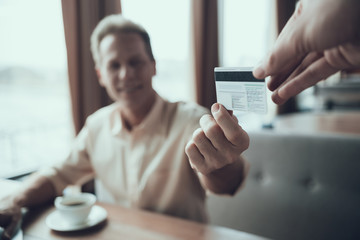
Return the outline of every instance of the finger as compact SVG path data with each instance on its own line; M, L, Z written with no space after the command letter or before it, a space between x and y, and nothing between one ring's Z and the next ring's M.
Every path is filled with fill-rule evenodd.
M294 13L284 27L279 36L272 51L268 55L262 62L259 66L254 69L253 73L255 77L261 79L270 76L275 75L279 77L274 79L281 79L285 80L292 70L296 66L301 62L306 53L304 45L302 36L305 29L302 11L302 4L301 1ZM272 87L272 84L279 85L278 81L272 81L269 86Z
M15 235L15 234L19 229L21 225L21 221L22 217L21 212L19 212L14 215L13 214L12 220L9 225L5 228L4 235L5 235L11 238L11 237Z
M234 122L238 125L238 121L239 122L237 117L234 115L232 115L232 118Z
M221 104L215 103L211 108L213 116L217 123L223 131L226 138L231 143L236 147L244 150L249 147L248 146L249 142L249 138L246 132L241 128L237 122L235 122L233 117L229 115L225 107L224 108Z
M288 99L284 99L279 96L278 91L279 90L276 90L272 93L271 98L272 100L275 104L280 105L284 104Z
M204 156L205 161L208 159L212 159L212 156L216 155L217 153L216 154L217 151L211 142L206 136L204 132L200 127L199 129L195 130L193 134L193 138L192 139L195 144L197 148L200 152L202 156Z
M208 114L201 117L200 121L200 125L204 133L211 143L216 150L224 150L224 143L228 142L222 130L215 120L211 115Z
M304 58L299 65L295 67L296 68L290 70L290 75L287 76L283 75L272 76L268 84L268 86L269 90L273 91L283 85L287 82L291 80L301 73L305 69L320 58L323 57L323 53L313 52L311 53L310 53L306 56Z
M225 137L224 133L214 118L210 115L204 115L200 120L200 125L205 135L209 140L214 147L216 151L208 157L204 159L208 165L208 169L215 168L213 169L218 169L222 167L227 164L231 163L234 158L234 153L237 157L240 151ZM236 116L232 114L231 119L235 124L239 124L238 123Z
M329 64L335 68L342 69L355 69L359 67L360 67L360 43L357 44L347 43L328 50L327 49L324 53L326 59L329 63Z
M318 60L323 57L323 53L319 52L310 52L312 53L307 54L302 61L297 67L290 75L287 80L292 79L299 75L311 65Z
M203 165L205 160L203 156L198 149L195 144L191 139L186 146L185 151L189 159L190 164L192 168L198 171L199 171L198 167Z
M315 62L306 69L299 75L294 78L293 80L289 81L278 89L278 90L273 93L273 100L276 99L275 103L279 104L283 103L291 97L296 95L306 89L314 85L318 82L324 79L337 72L338 70L329 65L325 58L321 58Z
M272 100L276 103L282 102L278 95L276 89L286 84L290 81L294 81L292 80L298 75L302 73L308 66L312 64L320 58L324 56L323 55L322 53L312 52L313 53L309 53L303 60L299 66L295 69L293 71L290 75L285 81L283 79L282 82L280 85L276 84L277 85L273 84L272 83L271 88L269 83L269 88L271 91L275 91L275 92L272 96ZM273 80L271 81L275 81L278 83L280 83L281 82L277 80Z
M285 82L285 80L289 78L289 77L296 67L297 62L293 65L286 67L284 67L283 71L274 75L271 76L267 84L267 86L270 91L274 91L275 90Z

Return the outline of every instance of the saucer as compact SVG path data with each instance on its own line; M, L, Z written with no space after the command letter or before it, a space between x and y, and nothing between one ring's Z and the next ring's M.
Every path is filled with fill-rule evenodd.
M92 227L104 221L107 217L107 213L105 209L99 206L95 205L96 206L93 206L87 219L83 222L78 224L74 224L70 223L62 217L58 211L56 210L49 214L46 219L46 225L52 230L64 232L81 230Z

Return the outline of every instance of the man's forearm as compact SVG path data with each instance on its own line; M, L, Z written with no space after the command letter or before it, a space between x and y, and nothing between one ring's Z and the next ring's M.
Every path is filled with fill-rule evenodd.
M239 159L232 164L224 166L224 167L213 172L207 175L200 174L203 185L209 190L214 193L221 194L228 194L233 195L245 179L246 171L246 162L240 155Z
M43 176L40 176L36 174L32 174L27 180L23 182L23 185L19 191L13 197L13 201L17 206L22 207L31 207L40 205L47 202L56 196L56 192L54 187L50 180Z

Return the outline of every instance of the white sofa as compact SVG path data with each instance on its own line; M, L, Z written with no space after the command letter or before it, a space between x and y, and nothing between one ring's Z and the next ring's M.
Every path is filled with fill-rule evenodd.
M207 204L211 224L224 226L255 234L273 239L285 240L308 239L335 239L339 240L348 239L360 239L360 136L344 135L322 135L288 134L266 130L258 132L250 132L250 147L244 154L251 165L245 187L233 197L210 195Z

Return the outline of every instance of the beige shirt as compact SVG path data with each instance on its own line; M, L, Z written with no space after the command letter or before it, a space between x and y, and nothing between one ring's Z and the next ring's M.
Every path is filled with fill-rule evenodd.
M77 137L74 144L70 155L64 163L58 165L49 171L43 171L53 182L59 195L68 184L81 184L95 177L114 202L126 206L144 209L202 222L206 222L205 201L205 191L201 185L197 174L191 168L184 150L187 143L195 129L199 127L199 118L208 112L206 109L195 104L179 102L171 103L158 97L152 109L142 123L130 132L125 127L116 104L105 107L92 114L87 120L85 125Z

